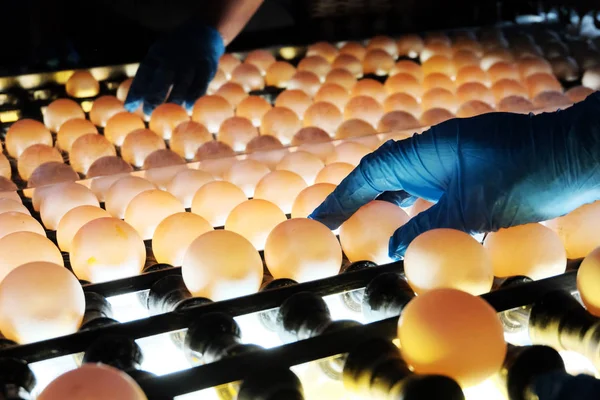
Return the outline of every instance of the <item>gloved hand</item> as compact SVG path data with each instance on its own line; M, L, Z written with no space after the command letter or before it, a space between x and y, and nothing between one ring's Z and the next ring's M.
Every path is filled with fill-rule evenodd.
M155 108L166 100L184 106L190 111L196 99L205 93L209 83L216 73L219 59L224 52L225 46L222 38L218 31L211 27L193 20L173 31L152 45L143 61L141 62L125 102L125 108L132 113L143 104L143 112L149 116Z
M584 101L565 110L537 115L498 113L487 114L467 119L453 119L440 124L419 135L400 141L388 141L374 152L364 157L358 165L309 217L335 229L359 208L385 191L404 191L438 204L419 214L395 232L390 240L389 253L394 260L402 257L409 243L422 232L436 228L453 228L473 234L492 231L516 225L547 220L563 215L582 205L600 199L600 91L591 95Z

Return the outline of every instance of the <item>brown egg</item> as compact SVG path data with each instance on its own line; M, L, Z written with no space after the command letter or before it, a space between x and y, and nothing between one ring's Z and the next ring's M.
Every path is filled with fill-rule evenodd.
M534 110L535 106L529 100L524 97L516 95L513 95L502 98L498 104L498 110L502 112L524 113L526 114Z
M188 160L193 159L198 148L205 143L212 141L213 138L209 131L200 123L192 121L186 121L177 125L173 131L169 144L171 149L182 157Z
M44 229L38 221L30 215L19 211L3 211L0 215L0 239L14 232L31 232L36 233L42 236L46 236ZM23 204L16 202L19 205L24 208ZM4 200L4 202L13 200L2 199Z
M469 52L470 53L477 58L480 58L483 54L483 49L480 43L476 40L468 38L456 38L452 46L454 54Z
M334 185L338 185L349 173L353 171L355 166L351 164L343 162L337 162L326 165L318 174L315 179L315 183L329 183Z
M75 182L70 182L55 185L46 192L40 205L40 216L46 230L56 230L61 219L65 214L73 208L83 205L89 205L99 207L99 201L90 189Z
M447 120L454 118L456 116L451 112L444 108L432 108L427 110L421 115L420 120L422 126L431 126L439 124Z
M298 70L290 80L287 87L289 89L296 89L301 90L311 97L315 95L319 88L321 84L320 78L314 73L310 71L306 70Z
M521 96L526 98L530 96L527 90L522 84L517 81L509 79L503 79L493 84L491 88L497 102L506 97L511 96Z
M275 137L280 140L283 144L289 144L293 136L301 128L301 123L295 112L288 108L276 106L267 112L263 117L260 128L261 135L270 135Z
M37 233L24 231L25 232L15 232L0 239L0 251L4 254L10 254L10 258L5 256L0 259L0 283L8 275L17 268L22 265L33 262L49 262L64 266L63 258L59 250L49 239ZM30 250L35 249L35 251Z
M388 94L384 86L379 82L375 80L371 79L362 79L357 82L352 88L350 92L351 97L363 96L367 96L371 97L380 103L384 101Z
M254 50L248 53L244 61L244 63L252 65L258 68L261 74L265 75L268 69L276 60L272 53L266 50L258 49L259 50ZM234 74L232 71L232 78Z
M478 100L471 100L462 104L455 115L460 118L467 118L487 113L494 112L494 109L489 103Z
M328 102L315 102L306 111L304 115L303 124L305 126L315 126L324 130L333 136L338 127L342 122L343 118L342 114L338 107Z
M496 82L503 79L511 79L516 81L520 81L521 77L518 69L514 63L498 62L493 65L487 71L492 82Z
M306 110L312 103L310 96L305 92L301 90L297 89L287 89L280 93L277 97L275 101L275 106L289 109L295 112L298 118L302 119Z
M0 197L0 215L9 212L13 212L20 213L31 216L30 212L20 201L8 198L4 198ZM315 157L308 153L301 152L301 153L309 155ZM319 162L321 161L317 159Z
M572 103L566 95L561 92L555 91L549 90L551 91L544 91L540 93L533 98L533 104L538 108L550 108L554 110L560 109L564 109L572 105Z
M312 55L304 58L299 62L298 67L298 71L306 71L311 72L318 76L321 81L324 81L325 77L331 69L331 65L324 57L317 55Z
M56 231L57 242L62 252L70 252L73 238L79 229L88 222L100 218L112 217L109 213L102 208L91 205L82 205L73 208L69 211L61 218Z
M365 74L374 74L379 76L383 76L388 75L393 68L395 62L395 58L386 51L382 49L372 49L368 50L362 62L362 69Z
M5 138L5 146L8 154L14 158L18 158L27 147L36 144L44 144L52 147L53 142L51 133L43 124L38 121L30 119L22 119L12 124L7 130Z
M71 166L60 162L46 162L37 167L33 172L28 180L27 185L29 188L39 188L45 186L50 186L58 183L69 182L73 182L79 179L79 175L75 172ZM43 190L37 189L33 193L32 203L33 201L34 210L39 211L39 202L35 199ZM0 180L0 191L12 190L12 186L6 186L5 181Z
M385 114L381 119L378 124L377 129L378 132L388 132L396 130L404 130L415 129L421 126L420 122L411 114L407 112L403 111L392 111Z
M214 177L206 171L194 169L186 168L177 172L167 185L166 190L173 195L183 204L186 209L191 207L193 197L197 190L201 188L205 184L214 181Z
M514 58L510 51L506 49L500 48L496 48L485 53L481 60L480 67L485 71L489 70L495 63L499 62L512 63L514 62Z
M325 83L334 83L339 85L343 87L348 90L352 88L356 82L356 77L346 69L335 68L330 71L325 78Z
M158 263L165 263L174 266L181 266L186 252L193 241L204 233L212 231L213 227L203 218L193 213L183 212L171 215L160 222L156 229L152 239L152 251Z
M215 94L222 97L235 107L248 95L243 86L235 82L227 82L219 88Z
M89 120L76 118L69 120L62 124L57 133L57 147L66 152L71 152L71 148L74 141L80 137L89 134L98 134L97 128Z
M430 90L423 94L421 101L422 108L427 110L433 108L444 108L454 113L458 108L458 102L455 95L451 92L445 89L439 88L435 88Z
M266 72L265 81L266 85L275 87L280 88L285 88L288 86L289 82L296 72L296 68L288 62L282 61L277 61L270 65Z
M121 146L126 136L131 132L138 129L144 129L145 125L140 116L126 112L120 112L111 117L107 122L104 131L104 136L112 143L117 146Z
M464 67L458 71L456 76L455 83L457 85L461 85L465 83L472 82L477 82L488 86L490 80L488 74L479 67L477 66L468 66Z
M75 71L69 78L66 83L66 91L69 96L77 98L82 98L93 97L99 94L100 88L99 83L89 71Z
M420 54L420 59L421 63L426 62L430 58L436 55L444 56L448 58L452 58L452 51L451 47L446 44L438 42L434 42L425 45Z
M4 177L8 179L10 179L12 174L9 160L7 159L5 155L0 153L0 177Z
M21 201L19 194L17 192L17 187L15 183L10 180L4 177L0 177L0 198L5 199L11 199L17 201Z
M256 186L261 179L270 172L269 168L264 164L255 160L247 159L245 160L238 160L227 170L224 176L224 180L232 183L242 189L248 198L253 197Z
M549 62L539 57L528 57L518 61L517 65L521 75L523 79L525 79L532 75L536 74L541 73L552 75L552 68Z
M397 50L399 56L407 56L411 58L416 58L420 53L424 47L424 43L421 37L415 34L408 34L400 37L396 42Z
M209 132L214 133L218 132L219 127L224 120L234 115L234 106L224 97L216 95L208 95L200 98L194 104L192 115L192 120L201 124L207 128Z
M397 57L398 50L395 40L387 36L379 35L371 38L367 46L367 52L371 50L380 49L385 51L391 56L395 58Z
M293 146L298 146L304 144L308 144L327 143L331 140L331 136L327 132L320 128L316 127L303 127L293 136L292 143Z
M307 187L305 180L299 175L294 172L286 170L275 170L265 175L257 184L253 195L254 199L261 199L269 201L278 206L285 214L290 214L294 200L301 191Z
M348 54L353 56L362 61L366 53L366 48L359 43L355 42L347 42L339 48L339 54Z
M85 115L79 104L72 100L68 99L58 99L49 104L44 113L44 123L51 132L57 132L62 124L70 119L76 118L85 119Z
M91 164L86 175L89 178L123 173L132 172L133 170L132 166L118 156L105 156L98 159Z
M178 199L168 192L156 189L152 189L137 194L129 203L125 211L124 217L124 221L133 227L138 233L143 240L151 240L158 225L166 218L171 215L186 211Z
M147 156L142 167L145 170L144 177L148 180L156 185L161 189L165 189L166 187L176 174L182 170L188 169L184 159L174 152L167 149L161 149L153 152Z
M189 121L190 118L187 112L182 106L171 103L165 103L158 106L152 113L149 124L149 128L166 140L169 140L175 127L184 122Z
M218 68L215 74L215 75L209 84L207 90L207 94L213 94L224 84L228 81L227 77L223 71L219 68Z
M455 92L456 88L455 84L447 75L440 73L433 73L425 76L422 85L424 92L426 92L432 89L439 88L445 89L451 92Z
M383 106L370 96L358 96L352 98L346 105L344 109L344 119L351 119L356 118L364 120L374 126L379 122L384 113Z
M229 80L233 71L237 66L241 64L241 61L237 57L229 53L227 53L220 57L219 62L219 67L225 74Z
M420 116L422 112L420 105L415 98L408 94L402 93L395 93L388 96L383 103L384 110L385 112L396 111L405 111L410 113L416 116Z
M359 119L348 119L343 122L338 128L335 135L335 139L346 139L350 138L376 134L377 130L369 123L363 120Z
M345 163L350 164L355 166L359 164L360 160L367 154L371 153L371 149L368 147L359 143L348 141L339 144L335 147L333 152L326 158L325 164L341 163Z
M117 100L118 98L121 102L125 102L126 99L131 85L133 81L133 78L128 78L119 84L116 94Z
M117 98L113 96L102 96L94 100L91 110L89 114L91 122L97 126L104 127L109 119L116 114L125 111L122 101Z
M332 63L332 69L345 69L357 77L361 77L363 74L363 63L356 57L349 54L339 54Z
M329 183L319 183L308 187L300 192L296 198L292 207L291 216L293 218L306 218L325 200L328 195L332 193L337 186Z
M236 116L245 118L251 121L252 124L257 127L260 126L262 118L272 107L270 103L262 97L256 96L251 95L242 100L238 105L236 109Z
M139 129L128 134L124 140L121 150L121 155L124 160L136 167L141 167L146 157L155 150L166 148L165 142L159 135L148 129Z
M450 78L454 77L456 73L455 67L450 58L445 56L439 55L434 55L424 62L421 65L423 73L426 76L430 74L437 73L443 74Z
M465 83L459 86L456 92L457 98L460 104L462 104L471 100L477 100L485 102L493 106L495 103L495 98L493 92L488 88L481 83L473 82L468 82L470 83Z
M231 157L235 155L235 153L232 148L228 145L222 142L218 141L207 141L198 148L195 154L193 161L202 161L206 160L222 158Z
M320 102L326 102L330 103L334 105L341 111L343 110L346 104L350 98L350 94L348 90L341 86L337 84L331 83L324 83L316 94L314 98L315 103Z
M249 119L242 117L236 116L229 118L222 123L217 136L220 141L231 147L234 151L239 152L244 151L248 142L258 135L258 130Z
M576 103L585 100L590 94L594 93L594 90L587 87L581 86L575 86L566 91L565 94L571 101L572 103Z
M105 196L105 208L114 218L123 218L127 207L133 198L140 193L147 190L156 189L156 186L151 182L146 179L136 176L124 176L114 182L109 188Z
M236 67L232 72L231 81L240 85L247 92L255 90L260 90L264 88L265 84L263 76L259 68L254 65L244 62Z
M116 152L115 148L103 135L93 134L88 134L78 138L73 143L70 155L69 156L70 163L74 170L85 175L92 164L100 158L108 156L116 156Z
M56 148L42 144L34 144L36 145L29 146L20 156L17 163L17 167L19 175L23 180L27 181L30 177L35 169L42 164L53 161L56 162L63 162L62 156Z
M205 219L214 227L222 226L225 224L227 217L236 206L247 200L247 197L241 189L232 183L223 181L212 181L204 184L197 190L192 200L191 211L195 214L202 216Z
M306 56L318 55L324 57L327 61L331 63L335 59L338 54L338 49L333 45L327 42L321 41L308 46Z
M401 60L396 63L390 74L396 74L401 73L411 75L416 78L418 82L422 81L424 75L421 66L415 62L410 60Z
M470 66L475 66L479 67L480 63L480 58L474 53L468 50L458 50L453 54L452 61L453 66L455 71L459 71L462 68Z
M560 83L553 75L545 73L537 73L528 76L525 80L525 85L529 93L529 97L533 99L539 94L546 91L554 91L562 93L563 91L562 86Z
M388 94L403 93L411 96L416 99L420 99L423 93L423 89L420 83L416 79L413 75L408 74L404 73L397 73L386 80L384 87Z

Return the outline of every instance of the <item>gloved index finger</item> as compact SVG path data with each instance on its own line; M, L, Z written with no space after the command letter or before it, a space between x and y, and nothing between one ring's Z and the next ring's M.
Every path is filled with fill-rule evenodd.
M152 80L156 66L146 60L144 60L139 66L133 81L130 87L124 106L127 111L133 113L141 106L144 99L144 94Z

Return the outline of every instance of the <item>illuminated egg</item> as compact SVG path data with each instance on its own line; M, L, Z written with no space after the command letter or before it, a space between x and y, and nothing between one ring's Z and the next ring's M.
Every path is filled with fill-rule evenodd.
M117 218L98 218L87 223L79 229L72 240L69 258L73 271L78 278L93 283L99 283L138 275L142 270L146 257L146 251L144 243L137 231L129 224Z
M317 183L302 190L295 199L292 206L291 215L292 218L306 218L324 201L329 194L331 194L336 187L336 185L329 183Z
M585 70L582 79L582 86L595 90L600 90L600 66L596 66Z
M539 94L546 91L556 91L562 93L563 91L562 85L560 83L553 75L544 73L538 73L528 76L525 80L525 86L528 90L530 98L534 98Z
M507 79L503 79L496 82L492 85L491 89L495 97L497 102L506 97L511 96L521 96L527 98L530 96L527 90L522 84L515 80Z
M392 75L397 74L405 74L412 75L418 82L422 81L424 75L420 64L410 60L399 60L395 65L391 72Z
M335 59L331 65L332 69L345 69L357 77L361 77L363 74L363 65L359 59L349 54L339 54Z
M400 343L402 357L414 370L418 374L430 374L447 376L457 381L464 388L475 386L499 372L505 359L507 346L504 340L504 333L502 325L494 309L483 299L455 289L438 289L417 297L410 301L404 309L398 324L398 336Z
M299 72L302 71L306 71L311 72L318 76L321 81L323 81L328 72L331 70L331 64L324 57L317 55L312 55L304 58L300 61L297 68Z
M99 83L89 71L75 71L69 78L66 83L66 91L69 96L77 98L82 98L93 97L99 94L100 88Z
M511 79L517 81L521 79L518 69L513 63L501 62L497 62L489 68L487 72L492 82L496 82L503 79Z
M311 97L315 95L319 88L321 84L320 78L314 73L310 71L302 71L298 70L290 80L287 87L289 89L297 89L303 91Z
M382 105L370 96L358 96L350 99L350 100L346 105L344 109L344 119L361 119L369 123L375 127L384 113Z
M303 126L315 126L324 130L333 136L338 126L342 123L343 117L341 111L334 104L323 101L313 103L306 111L304 115L303 122Z
M126 208L134 197L140 193L146 191L156 189L155 185L149 181L143 178L135 176L126 176L116 181L108 190L105 197L105 208L113 217L120 218L124 218Z
M338 54L338 49L333 45L327 42L321 41L308 46L306 56L318 55L324 57L327 61L331 63L335 59Z
M270 65L266 72L265 81L266 85L279 88L286 88L290 80L296 72L296 68L288 62L282 61L277 61Z
M372 49L368 50L362 62L362 69L365 74L374 74L379 76L383 76L388 75L393 68L395 63L395 58L383 49Z
M243 190L247 197L253 197L256 186L261 179L270 172L269 168L261 162L249 159L244 160L239 160L234 163L224 175L224 180L225 180L234 184Z
M177 125L173 131L169 144L171 150L188 160L193 159L197 149L203 144L212 141L212 136L202 124L192 121L186 121Z
M525 79L532 75L541 73L546 74L552 75L553 71L551 66L549 62L542 58L536 57L528 57L518 61L517 65L520 73L523 79Z
M87 178L104 177L111 177L117 175L127 174L133 171L133 167L118 156L106 156L98 159L91 164L86 175ZM92 180L91 187L92 191L98 196L100 201L103 201L104 191L108 189L107 183L103 183L96 188L99 189L102 187L102 200L99 196L100 193L95 190L95 183L100 180ZM109 182L109 180L107 179L102 182ZM110 181L111 183L115 181Z
M420 120L422 126L431 126L439 124L450 119L455 118L455 115L450 111L444 108L432 108L427 110L421 115Z
M411 96L416 99L420 99L423 93L423 89L421 85L414 76L404 73L397 73L386 80L384 87L388 94L403 93Z
M223 158L230 157L236 155L232 148L228 145L222 142L218 141L208 141L200 146L197 150L194 157L193 161L200 161Z
M455 95L451 92L445 89L439 88L434 88L424 93L421 100L421 104L423 108L427 110L433 108L444 108L452 112L456 111L458 107L458 102Z
M207 220L212 226L217 227L224 225L227 217L236 206L247 200L245 193L237 186L229 182L223 181L213 181L204 184L194 194L191 206L191 211Z
M449 37L445 33L441 32L429 32L425 34L425 36L424 41L425 45L432 43L440 43L446 46L451 46L451 41Z
M157 150L166 148L165 142L161 137L151 130L147 129L139 129L129 133L125 138L121 147L121 155L124 160L136 167L142 167L144 161L148 155Z
M325 78L325 83L332 83L337 84L343 87L348 90L351 90L354 85L357 81L355 76L350 72L346 69L335 68L330 71Z
M256 127L260 126L261 119L272 107L270 103L262 97L256 96L251 95L242 100L238 105L236 109L236 116L241 117L247 118Z
M228 81L227 77L221 68L217 68L215 75L209 84L206 93L209 94L213 94L224 84Z
M151 239L158 224L168 216L181 212L186 212L180 201L174 196L168 192L156 189L150 189L142 192L133 197L125 209L124 220L136 230L143 240L147 240Z
M296 114L298 118L302 119L306 110L312 103L311 97L303 91L298 89L287 89L280 93L275 100L275 107L284 108L291 110Z
M197 214L184 212L180 212L169 216L162 220L156 229L152 238L152 250L157 262L168 264L174 266L181 266L186 252L192 242L201 235L205 233L213 230L212 225L206 220Z
M294 172L286 170L275 170L265 175L257 184L253 198L267 200L277 205L284 213L290 213L294 199L301 191L308 186L302 177Z
M405 111L410 113L416 116L420 116L422 111L420 106L416 99L412 96L408 94L398 92L390 95L384 100L383 105L385 112L396 111Z
M339 48L339 54L348 54L353 56L362 61L366 53L366 48L358 42L347 42Z
M454 66L450 58L440 55L434 55L426 61L422 63L421 67L424 75L426 76L430 74L437 73L443 74L450 78L454 77L456 73Z
M246 147L246 151L250 153L255 152L276 150L284 148L280 140L273 136L269 135L262 135L255 137L248 143Z
M462 67L463 68L470 66L475 66L479 67L480 63L480 58L474 53L468 50L459 50L454 53L452 58L452 62L455 71L459 71Z
M4 237L15 232L32 232L44 236L46 235L43 227L36 219L27 214L16 211L9 211L0 213L0 238Z
M264 75L268 69L276 60L272 53L266 50L258 49L259 50L254 50L248 53L243 63L257 67L261 74ZM232 70L232 78L234 74Z
M212 133L217 132L222 122L226 119L234 115L234 107L225 98L217 95L207 95L199 98L194 105L192 115L192 120L203 125Z
M44 114L44 125L52 132L57 132L62 124L70 119L76 118L85 119L85 115L79 104L72 100L68 99L58 99L49 104Z
M186 252L182 266L182 277L187 288L193 296L209 298L214 301L220 301L256 293L261 285L263 277L263 266L261 258L258 252L247 239L237 233L225 230L216 230L205 233L193 241Z
M304 151L297 151L286 154L276 166L276 170L292 171L302 177L305 182L310 185L313 184L317 174L323 168L324 164L318 156Z
M7 212L16 212L21 213L26 215L30 215L29 211L20 201L13 199L0 197L0 215Z
M380 120L377 127L377 132L388 132L396 130L406 130L415 129L421 126L420 122L411 114L407 112L403 111L390 111L383 116Z
M103 135L93 134L88 134L78 138L73 143L70 155L69 154L70 163L74 170L85 175L92 164L97 160L103 157L110 156L116 156L116 152L115 148Z
M275 106L264 115L261 122L260 131L261 135L270 135L275 137L280 140L283 144L289 144L293 136L301 127L301 123L296 113L292 110L285 107Z
M489 103L478 100L471 100L462 104L457 111L456 116L460 118L467 118L496 111Z
M188 169L184 159L176 153L168 149L161 149L153 152L147 156L142 167L145 170L144 177L148 180L157 185L161 189L166 187L166 186L177 173L183 169Z
M426 75L422 83L422 85L424 92L437 88L441 88L447 90L451 92L455 92L456 88L455 84L447 75L439 73L431 73L433 74Z
M600 278L600 250L596 249L585 257L578 270L577 275L577 287L582 301L588 312L597 317L600 316L600 290L599 286Z
M214 177L206 171L186 168L180 171L178 171L169 183L166 188L167 191L172 194L183 204L185 208L191 208L193 197L197 190L205 184L214 180Z
M600 216L600 202L593 203L584 205L564 216L548 221L544 223L547 227L555 231L561 239L567 252L567 258L574 259L584 257L591 253L595 248L600 246L600 241L597 235L592 234L596 228L596 222Z
M335 138L338 139L344 139L363 136L369 135L373 135L377 133L377 131L372 125L365 121L360 119L350 119L345 121L340 125L336 131Z
M489 70L494 64L499 62L512 63L514 62L514 58L510 51L506 49L500 48L496 48L489 51L484 54L481 60L480 67L485 71Z
M0 153L0 177L4 177L5 178L10 179L12 174L11 169L10 163L6 156L4 154Z
M104 130L104 136L112 143L117 146L121 146L127 134L135 130L146 128L141 117L135 114L124 112L120 112L111 117L106 123Z
M367 96L371 97L379 102L383 102L387 96L387 93L384 85L377 81L372 79L362 79L357 82L352 88L350 92L351 97L363 96Z
M367 154L371 153L371 149L368 147L359 143L353 142L342 142L336 146L334 150L327 158L325 164L340 163L347 163L355 166L359 164L360 160Z
M27 181L37 167L47 162L63 162L62 156L56 148L42 144L37 144L30 146L22 153L17 162L17 167L19 175L23 180Z
M408 34L400 37L396 42L397 50L399 56L407 56L411 58L416 58L420 53L424 47L424 43L421 37L416 34Z
M341 111L349 100L350 96L349 92L343 87L337 84L329 83L324 83L321 87L316 94L314 98L315 103L322 102L327 102L334 105Z
M90 116L90 121L97 126L104 127L109 119L116 114L125 111L122 101L117 98L113 96L101 96L94 101L89 114Z
M166 140L171 138L173 130L181 123L189 121L190 118L186 110L182 106L171 103L164 103L155 108L151 115L149 123L149 129L162 136Z
M24 231L9 234L0 239L0 282L13 270L20 266L31 262L42 261L49 262L64 266L63 258L58 248L46 237L37 233Z
M351 262L366 260L372 261L380 265L393 262L389 255L389 244L390 238L397 229L406 223L409 219L408 215L399 207L391 203L378 200L374 200L363 206L346 221L341 226L339 232L340 243L345 254Z
M258 135L258 130L249 119L242 117L237 116L229 118L223 122L219 130L218 137L220 141L228 145L235 151L240 152L245 150L248 142Z
M232 72L231 81L240 85L247 92L263 89L265 84L263 76L259 68L254 65L247 63L242 63L235 68Z
M229 103L235 107L246 97L248 96L247 92L244 90L243 86L237 83L233 82L227 82L218 89L215 95L220 96L227 100Z
M36 144L43 144L51 147L53 144L52 136L50 132L43 124L38 121L30 119L23 119L16 122L10 126L6 133L5 140L5 146L8 154L14 158L19 158L25 149L30 146Z
M75 207L83 205L89 205L99 207L99 203L97 198L89 188L74 182L54 186L47 191L40 206L40 217L46 229L51 230L56 230L60 219L69 211Z
M226 53L221 56L219 60L219 67L225 74L229 80L233 71L237 66L241 64L241 61L237 57L230 53Z
M569 89L565 92L565 95L569 98L572 103L576 103L585 100L590 94L594 93L594 90L587 87L581 86L576 86Z
M457 88L456 95L458 100L461 104L471 100L477 100L482 101L491 105L494 105L496 101L493 92L483 84L476 82L469 82L461 85Z
M10 199L21 202L21 198L17 192L17 187L15 183L8 179L4 177L0 177L0 199Z
M410 218L414 217L420 213L427 210L435 204L433 203L421 198L417 198L417 199L410 208L409 213L408 213Z
M398 53L398 49L395 40L387 36L379 35L371 38L366 48L368 54L368 51L378 49L383 50L393 57L397 57Z
M487 250L492 262L494 277L507 277L519 275L523 275L535 280L542 279L561 274L565 272L567 260L565 249L558 235L550 229L538 223L533 223L500 230L496 232L489 233L484 240L484 246Z
M328 183L337 185L356 167L352 164L341 162L337 162L326 165L318 174L315 179L315 184L322 183Z
M244 237L258 250L263 250L268 236L275 227L280 223L286 220L285 214L277 205L270 201L263 199L253 199L242 202L233 209L228 216L224 226L226 230L234 232Z
M561 92L555 91L545 91L540 93L533 98L533 103L535 107L540 108L548 108L553 110L558 109L564 109L572 105L572 103L566 95Z
M522 113L526 114L534 110L535 107L532 102L524 97L516 95L508 96L500 100L498 104L498 111L505 112Z
M91 205L82 205L73 208L62 217L58 225L56 232L57 242L60 249L65 252L70 252L73 239L78 230L87 223L98 218L106 218L111 216L107 211L99 207Z
M317 156L324 162L326 158L333 150L334 146L331 142L331 138L326 132L319 128L315 127L306 127L299 130L294 136L292 140L292 145L297 146L299 151L305 151Z
M434 42L425 45L421 52L419 56L421 63L425 62L432 57L438 55L444 56L448 58L452 58L452 51L451 47L446 44L438 42Z
M137 383L128 375L120 370L104 364L96 364L88 363L67 372L61 375L49 384L40 394L37 398L40 400L79 399L99 400L102 399L123 400L147 400L147 397Z
M73 142L80 137L89 134L99 134L96 126L86 119L71 119L62 124L57 133L57 147L62 150L70 153Z
M129 78L120 83L117 89L116 96L121 102L125 102L126 99L131 85L133 81L133 78Z
M42 164L33 171L28 182L28 188L38 188L44 186L49 186L57 183L72 182L79 179L79 175L73 170L71 166L60 162L48 162ZM33 201L34 209L39 210L36 206L36 194L40 189L35 189L33 196ZM1 187L0 190L4 190Z

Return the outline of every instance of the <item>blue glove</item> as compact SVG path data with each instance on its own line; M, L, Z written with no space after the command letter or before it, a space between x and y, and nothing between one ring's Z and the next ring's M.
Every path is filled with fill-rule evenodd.
M402 257L409 243L421 233L434 228L453 228L473 234L493 231L516 225L547 220L563 215L584 204L600 199L600 91L591 95L584 101L565 110L537 115L530 114L492 113L466 119L453 119L440 124L419 135L400 141L388 141L374 152L364 157L358 165L310 216L335 230L359 208L385 191L404 191L438 204L418 215L396 231L390 240L389 251L391 258L398 259Z
M539 377L532 386L533 391L540 400L597 400L600 396L600 381L591 376L581 374L576 376L572 376L563 372L556 372L545 374Z
M149 116L155 108L166 100L184 106L190 111L197 98L205 94L209 83L215 75L218 65L219 58L223 55L225 47L222 37L214 28L192 21L178 28L152 45L143 61L141 62L125 102L125 108L132 113L143 104L143 112Z

